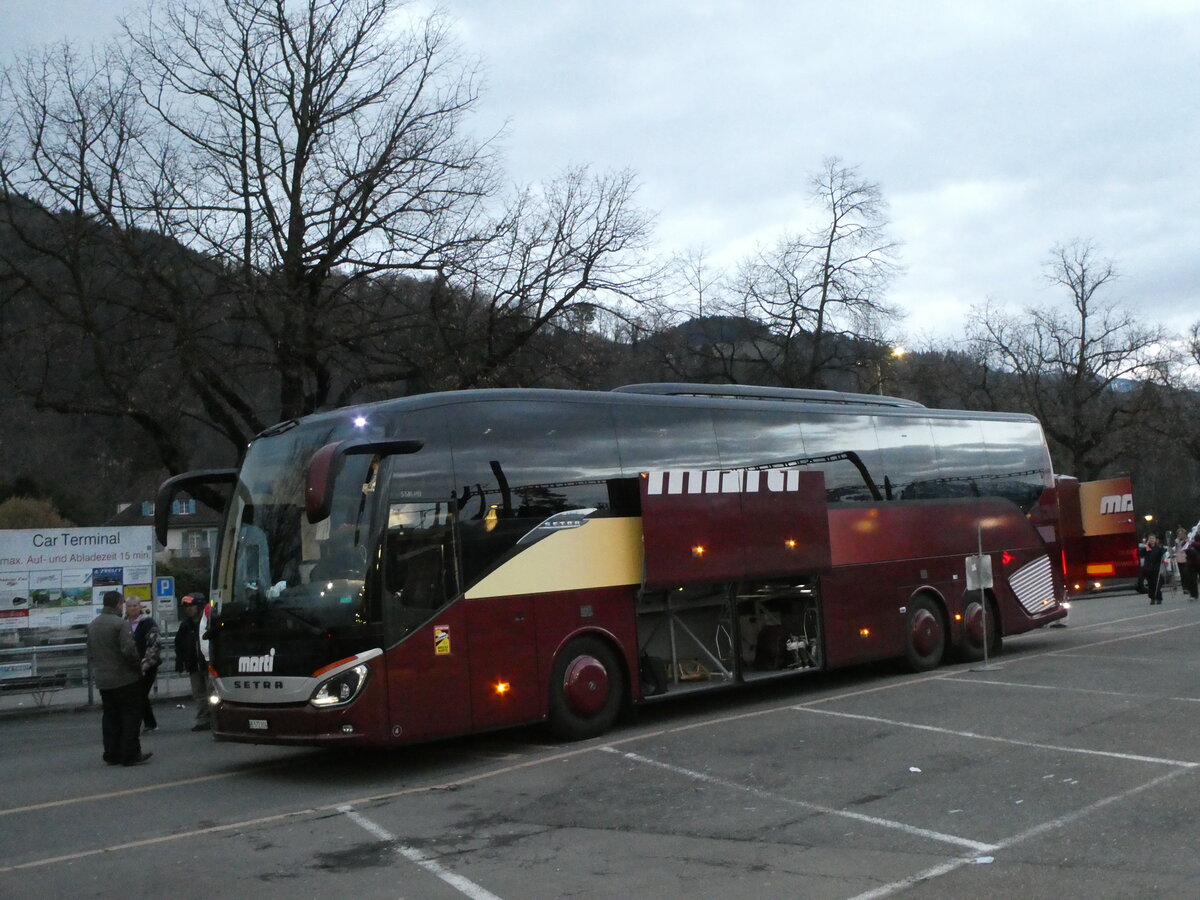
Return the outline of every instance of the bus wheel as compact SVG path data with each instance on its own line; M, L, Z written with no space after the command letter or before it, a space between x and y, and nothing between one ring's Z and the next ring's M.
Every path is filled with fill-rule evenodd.
M581 637L569 643L556 659L551 679L549 714L550 729L557 737L568 740L580 740L602 734L612 726L619 712L624 694L624 675L616 656L604 641L591 637Z
M908 606L906 625L906 640L905 657L908 664L914 671L920 672L934 669L941 663L946 643L946 631L940 609L932 600L922 597L912 598Z
M978 661L984 659L984 607L979 600L972 600L965 605L963 616L963 635L958 655L965 661ZM986 604L986 634L988 656L994 656L999 654L1001 647L1001 639L993 603L989 600Z

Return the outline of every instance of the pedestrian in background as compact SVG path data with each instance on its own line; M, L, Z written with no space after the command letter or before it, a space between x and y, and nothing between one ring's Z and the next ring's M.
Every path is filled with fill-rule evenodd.
M211 716L209 702L208 663L202 648L202 632L205 627L204 614L206 599L203 593L185 595L179 603L184 616L175 635L176 672L186 672L189 676L195 709L195 720L191 730L198 731L211 729Z
M123 597L119 591L109 590L103 596L103 608L87 627L87 649L95 683L102 700L103 759L107 764L131 766L146 763L152 754L142 752L139 736L141 717L141 686L142 664L129 623L124 617Z
M1145 570L1146 572L1146 558L1148 538L1144 536L1138 543L1137 547L1138 565L1138 574L1135 589L1138 593L1146 593Z
M157 722L150 699L150 694L155 682L161 659L160 629L156 621L138 599L128 599L126 603L126 617L130 623L138 653L141 659L142 711L142 735L157 731Z
M1161 604L1163 600L1162 593L1163 582L1162 569L1165 551L1156 534L1149 534L1146 540L1146 552L1141 571L1151 605Z
M1200 523L1189 532L1184 532L1181 550L1184 562L1179 564L1181 581L1184 590L1194 600L1198 599L1200 587L1200 537Z

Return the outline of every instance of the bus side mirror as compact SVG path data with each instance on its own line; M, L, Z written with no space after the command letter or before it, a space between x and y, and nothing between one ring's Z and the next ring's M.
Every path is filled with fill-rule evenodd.
M154 506L154 527L156 539L161 546L166 546L171 507L176 494L183 489L202 484L237 483L237 469L208 469L188 472L170 478L163 482L157 493Z
M424 442L412 440L379 440L375 441L340 441L327 444L314 453L307 468L305 500L307 521L312 524L322 521L330 515L334 488L342 459L348 455L362 455L385 456L415 453L422 449Z

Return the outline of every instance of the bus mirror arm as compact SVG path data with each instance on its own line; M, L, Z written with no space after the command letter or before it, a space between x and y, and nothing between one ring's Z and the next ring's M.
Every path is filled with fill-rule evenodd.
M237 469L216 469L196 470L171 477L162 483L157 493L154 506L154 527L156 540L162 546L166 547L171 507L177 493L187 488L203 484L235 483L237 479Z
M378 440L374 441L338 441L327 444L314 453L307 467L305 499L307 521L313 524L322 521L330 515L336 478L343 458L350 455L388 456L415 453L422 449L424 442L415 440Z

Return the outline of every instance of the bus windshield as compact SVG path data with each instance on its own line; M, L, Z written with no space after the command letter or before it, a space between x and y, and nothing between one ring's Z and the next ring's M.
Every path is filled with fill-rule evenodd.
M338 477L339 492L329 517L311 524L305 516L305 473L312 454L326 443L354 435L337 433L336 426L314 424L286 429L257 439L249 449L226 519L214 598L217 630L213 661L219 672L237 671L241 658L269 658L269 672L288 675L308 675L323 664L381 644L382 630L379 613L368 601L369 550L375 543L373 515L377 462L366 456L348 456Z

